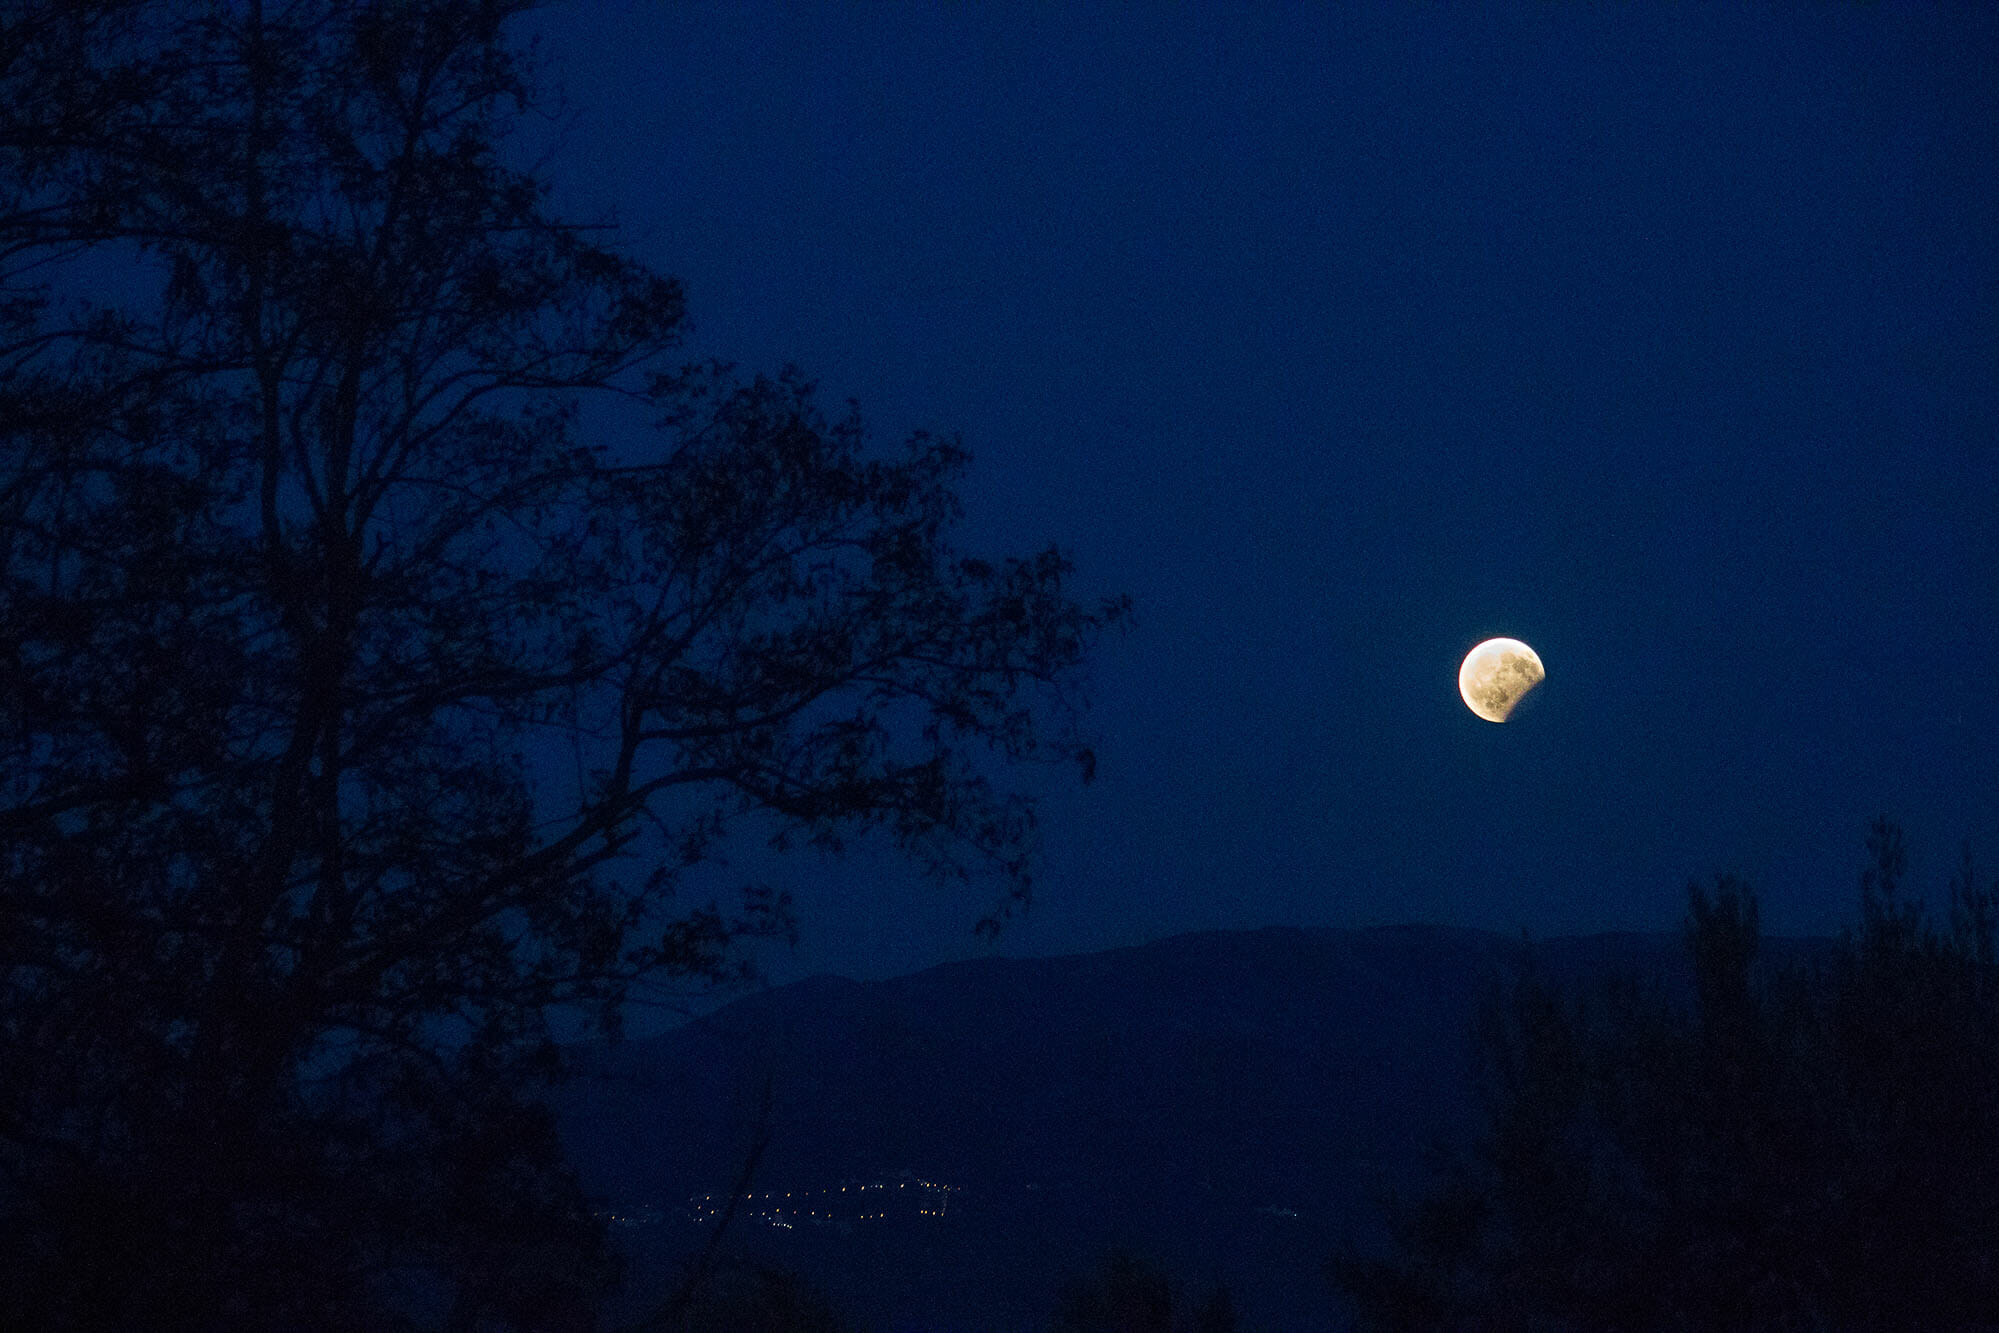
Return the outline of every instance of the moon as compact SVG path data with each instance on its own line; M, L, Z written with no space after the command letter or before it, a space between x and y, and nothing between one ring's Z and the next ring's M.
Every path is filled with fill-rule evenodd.
M1463 661L1458 674L1459 691L1467 707L1478 717L1489 722L1504 723L1521 699L1544 679L1545 671L1540 658L1529 645L1516 639L1500 637L1487 640L1474 647Z

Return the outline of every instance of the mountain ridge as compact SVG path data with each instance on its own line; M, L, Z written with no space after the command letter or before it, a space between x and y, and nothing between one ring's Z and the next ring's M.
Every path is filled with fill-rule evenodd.
M1319 1268L1336 1244L1381 1242L1372 1196L1383 1187L1418 1188L1426 1146L1437 1137L1460 1141L1475 1127L1470 1030L1480 1000L1513 974L1524 942L1477 928L1416 923L1358 928L1270 926L1244 931L1201 931L1084 955L958 960L894 978L861 982L827 973L752 994L666 1033L581 1052L587 1076L558 1103L566 1141L587 1185L614 1204L653 1203L670 1215L688 1196L727 1188L740 1168L767 1089L769 1141L753 1189L798 1192L909 1173L950 1186L948 1217L812 1235L739 1217L730 1243L798 1267L854 1314L883 1328L1019 1328L1045 1325L1056 1282L1114 1244L1146 1251L1195 1282L1230 1281L1253 1327L1322 1327L1336 1316ZM1604 932L1531 941L1536 968L1568 984L1624 969L1652 975L1684 1002L1692 979L1676 932ZM632 1240L655 1266L694 1248L704 1234L685 1222L665 1222ZM1822 950L1830 941L1768 939L1764 956L1782 959Z

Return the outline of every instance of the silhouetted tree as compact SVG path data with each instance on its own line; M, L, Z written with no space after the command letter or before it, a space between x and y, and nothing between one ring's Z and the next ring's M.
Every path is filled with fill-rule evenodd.
M546 209L544 177L509 162L518 117L540 105L530 55L505 33L520 0L0 0L0 1296L24 1327L386 1327L395 1302L463 1328L582 1326L610 1268L532 1088L560 1071L548 1018L560 1006L611 1033L644 987L735 975L734 941L790 929L783 896L751 884L737 898L675 897L732 835L836 849L851 832L880 829L942 882L991 871L1000 887L988 929L1029 895L1032 806L993 784L993 759L1093 763L1074 730L1077 676L1094 633L1123 609L1077 605L1059 552L984 562L951 548L960 447L919 433L897 453L872 450L856 414L826 420L804 381L669 364L683 316L680 287Z
M1227 1285L1217 1284L1207 1298L1194 1307L1186 1323L1189 1333L1236 1333L1240 1326L1231 1289Z
M1239 1327L1231 1293L1225 1285L1218 1285L1198 1306L1190 1306L1169 1274L1151 1261L1118 1249L1105 1255L1089 1273L1068 1279L1060 1289L1053 1329L1058 1333L1233 1333Z
M1127 1252L1117 1251L1105 1256L1091 1273L1071 1279L1061 1288L1053 1328L1059 1333L1171 1333L1174 1308L1174 1293L1170 1277L1155 1265Z
M1590 995L1569 997L1526 967L1504 1002L1488 1006L1478 1035L1489 1128L1474 1153L1448 1157L1439 1186L1413 1203L1390 1207L1393 1258L1343 1254L1331 1264L1335 1282L1373 1329L1956 1329L1999 1325L1999 988L1993 960L1993 888L1980 889L1968 854L1952 885L1949 930L1935 933L1899 889L1906 863L1899 829L1877 821L1861 886L1862 921L1825 962L1759 970L1757 901L1748 886L1724 877L1711 893L1690 885L1686 933L1695 982L1691 1014L1668 1002L1660 986L1620 977Z
M726 1329L734 1333L839 1333L848 1326L822 1294L796 1272L768 1263L742 1261L722 1267L701 1285L693 1301L663 1322L647 1325L668 1333L707 1333Z

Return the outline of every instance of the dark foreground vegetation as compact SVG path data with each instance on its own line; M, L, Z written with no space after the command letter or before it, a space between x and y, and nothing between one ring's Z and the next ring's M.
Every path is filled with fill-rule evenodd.
M1122 608L1077 603L1060 553L974 559L950 545L963 452L945 437L875 448L853 414L827 420L804 381L673 361L684 313L679 285L616 248L614 232L552 216L531 140L549 110L531 51L509 34L524 0L0 0L0 1324L37 1329L588 1328L617 1270L534 1091L563 1072L552 1019L615 1035L627 1005L737 976L741 941L792 929L784 896L730 876L716 852L740 838L784 850L878 832L944 884L981 878L994 928L1030 891L1033 804L1001 783L1023 761L1093 768L1072 708L1089 642Z
M1938 929L1906 890L1903 835L1884 820L1873 827L1860 888L1860 921L1825 963L1759 968L1757 899L1749 886L1724 877L1709 891L1691 886L1685 935L1697 983L1692 1009L1673 1004L1645 980L1626 977L1584 994L1567 993L1527 970L1504 1000L1491 1006L1478 1036L1489 1129L1474 1148L1451 1155L1433 1192L1393 1205L1395 1256L1335 1258L1331 1274L1370 1328L1383 1330L1960 1329L1999 1327L1999 973L1994 954L1994 886L1980 887L1968 850L1950 886L1948 920Z

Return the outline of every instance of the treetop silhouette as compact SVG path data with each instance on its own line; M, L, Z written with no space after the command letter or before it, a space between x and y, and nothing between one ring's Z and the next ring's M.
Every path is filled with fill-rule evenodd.
M1060 551L979 560L951 545L964 452L957 440L918 432L897 451L874 448L855 409L828 419L804 377L674 361L685 314L680 286L617 249L613 232L552 216L544 174L509 163L517 119L543 105L532 55L507 35L524 4L485 0L9 3L0 25L0 986L1 1277L49 1327L86 1322L335 1325L380 1317L380 1289L431 1285L457 1320L537 1324L587 1306L595 1240L522 1080L557 1070L548 1015L562 1005L611 1033L644 987L733 976L739 939L791 930L785 895L751 883L734 900L686 901L675 891L738 837L829 848L878 829L938 880L993 883L988 930L1031 896L1033 802L998 782L1009 762L1095 763L1077 727L1086 654L1124 604L1081 605Z
M1488 1129L1470 1152L1446 1154L1436 1186L1413 1201L1389 1201L1394 1255L1336 1257L1331 1275L1368 1327L1383 1329L1958 1329L1999 1325L1999 976L1992 959L1994 887L1980 888L1968 852L1951 884L1948 926L1938 932L1900 888L1907 860L1899 828L1876 821L1860 886L1861 924L1817 960L1761 967L1755 892L1732 877L1689 887L1686 935L1694 982L1691 1011L1671 1002L1656 982L1624 976L1586 994L1566 994L1526 966L1511 991L1488 1006L1477 1036Z

